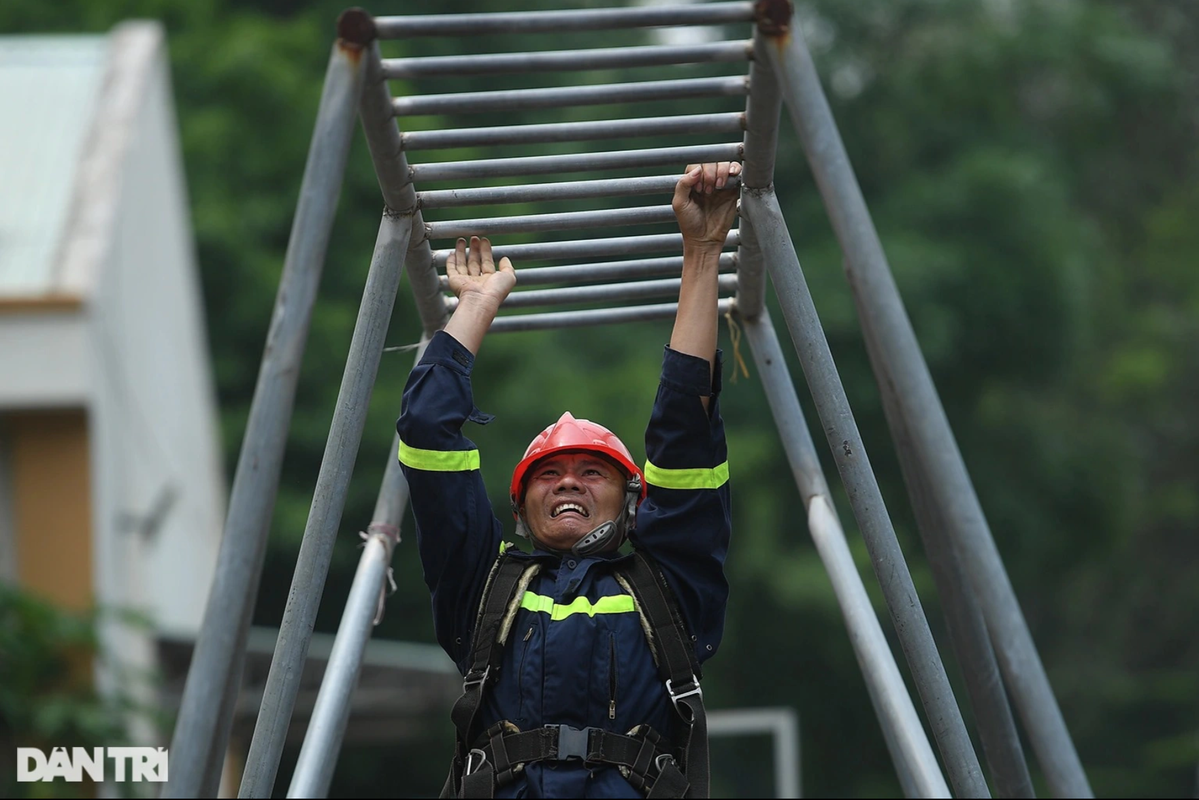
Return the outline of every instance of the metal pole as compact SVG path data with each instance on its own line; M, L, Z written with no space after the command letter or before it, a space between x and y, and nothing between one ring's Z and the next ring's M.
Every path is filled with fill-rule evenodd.
M768 310L764 308L758 318L742 321L775 422L807 512L809 529L838 598L854 650L907 797L950 797L949 791L850 552L830 494L829 489Z
M395 541L379 532L368 536L342 616L338 631L287 794L289 798L326 797L350 713L350 703L359 675L363 657L370 635Z
M455 93L401 97L393 100L393 112L399 117L464 113L504 112L575 106L745 95L749 90L748 79L744 75L714 78L698 78L632 83Z
M402 517L409 498L409 490L397 458L399 439L397 434L393 441L364 548L347 601L288 792L287 797L323 797L327 795L350 715L350 705L372 629L377 623L393 549L399 542ZM415 355L414 366L420 361L429 340L423 337Z
M896 407L894 393L885 391L882 395L885 412L934 579L947 625L947 631L974 709L979 736L997 796L1031 798L1035 794L999 669L977 598L969 588L953 539L947 535L945 521L932 500L927 477L913 455L911 439L904 420ZM873 350L868 340L867 349Z
M588 309L576 311L503 316L495 319L488 330L492 333L501 333L577 327L605 324L617 324L673 318L677 311L677 302L606 309ZM726 298L717 301L718 314L725 314L732 306L732 298Z
M580 181L565 181L543 184L528 184L521 186L484 187L426 191L418 193L421 207L425 209L448 208L478 205L505 204L549 200L586 199L604 197L622 197L653 194L673 194L679 175L621 178Z
M646 206L501 217L479 218L425 223L426 235L433 240L475 235L486 236L504 233L545 232L602 227L617 227L678 222L671 205Z
M697 63L714 63L743 61L749 58L750 43L746 41L722 41L692 45L591 48L579 50L505 53L387 59L382 64L384 75L389 79L402 79L430 76L461 75L489 75L518 72L551 72L639 67Z
M363 81L362 44L343 33L332 50L266 344L235 475L213 586L208 596L204 621L191 663L170 748L174 755L170 779L163 791L163 797L197 797L212 784L211 767L220 768L229 737L250 622L259 584L299 370L355 122L354 114Z
M269 674L239 793L243 797L269 797L275 780L327 574L353 468L357 456L369 402L402 271L412 227L411 217L387 213L382 218L339 394Z
M773 185L779 115L782 103L777 83L765 52L767 46L760 31L755 29L753 44L754 58L750 65L750 82L752 90L746 106L746 128L743 141L744 161L741 179L745 186L756 189L766 189ZM764 309L765 287L765 270L760 250L753 232L752 221L742 218L739 226L742 232L742 241L738 253L739 264L738 275L739 288L736 297L738 313L746 319L753 319Z
M677 299L681 282L680 277L659 280L604 284L591 286L541 290L527 290L510 293L501 304L501 310L539 306L640 299L659 297L673 297ZM722 293L732 292L736 287L736 277L732 275L720 275L718 279L718 290ZM446 297L447 311L457 307L458 299Z
M681 274L682 257L663 257L658 258L534 268L525 268L521 270L519 281L522 286L553 284L569 284L590 283L605 280L619 280ZM722 253L718 262L719 271L723 273L736 269L737 258L735 253ZM443 276L440 280L443 290L448 290L448 280Z
M742 190L742 213L752 219L758 239L830 446L848 494L901 643L956 795L974 797L990 796L921 605L873 473L777 201L772 191Z
M772 0L775 36L770 56L784 90L784 97L825 202L834 229L846 255L845 267L867 339L878 354L874 366L881 392L895 392L898 412L908 421L915 455L928 477L929 489L955 542L981 608L1005 678L1053 795L1061 797L1089 797L1093 795L998 551L900 297L876 231L834 121L813 62L786 0Z
M410 217L413 226L406 268L424 333L429 336L444 326L447 317L430 246L424 234L424 223L411 178L411 171L402 147L401 134L391 113L391 97L387 82L382 76L380 64L381 59L378 41L373 41L365 54L366 78L360 111L364 131L381 191L387 208L393 213ZM343 12L342 18L352 20L354 25L375 36L375 20L363 10L354 8Z
M670 136L689 134L739 133L743 130L744 112L719 113L624 119L550 123L405 132L401 137L404 149L409 152L413 151L494 145L586 141L630 137Z
M724 2L666 6L660 5L620 8L518 12L400 16L379 17L377 21L380 37L385 39L424 36L476 36L492 33L526 33L692 25L717 25L752 21L754 14L754 2Z
M431 181L501 177L521 175L560 174L598 170L687 164L705 162L741 160L742 143L728 143L599 152L504 158L421 164L411 166L412 180Z
M682 247L682 234L657 234L651 235L589 239L560 242L544 242L524 244L497 245L492 249L496 258L509 257L516 263L523 261L614 256L629 256L668 251L679 252ZM432 252L433 264L437 267L444 267L452 249L442 249ZM740 231L733 229L726 238L725 247L737 247L740 242ZM434 272L433 281L437 286L437 276Z

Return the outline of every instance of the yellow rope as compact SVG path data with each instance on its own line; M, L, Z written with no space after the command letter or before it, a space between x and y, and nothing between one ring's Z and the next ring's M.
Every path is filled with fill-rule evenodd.
M724 315L728 324L733 352L733 370L731 378L731 383L735 384L737 380L738 366L747 379L749 374L744 360L739 350L739 346L742 334L740 327L735 321L732 314L732 309L729 309Z

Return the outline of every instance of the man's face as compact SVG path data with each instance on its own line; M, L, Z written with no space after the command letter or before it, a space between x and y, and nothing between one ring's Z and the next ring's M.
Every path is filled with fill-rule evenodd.
M567 551L582 537L604 522L615 519L620 514L625 497L625 478L622 470L600 455L586 452L555 454L535 463L528 473L521 514L535 539L544 546L554 550Z

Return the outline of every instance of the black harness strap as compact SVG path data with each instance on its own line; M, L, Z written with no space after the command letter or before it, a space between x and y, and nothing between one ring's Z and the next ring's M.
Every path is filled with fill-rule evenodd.
M648 555L637 550L626 573L640 608L647 618L656 649L659 674L677 711L685 724L684 741L681 748L684 760L682 770L690 784L689 798L707 798L709 790L709 765L706 720L699 680L701 672L693 643L677 610L678 606L660 570Z
M451 790L454 797L460 793L454 778L465 771L468 745L475 735L478 713L482 705L483 690L492 679L492 672L499 669L503 648L498 642L498 636L510 602L522 575L528 566L504 553L498 557L485 584L478 616L472 636L470 667L464 678L463 693L452 709L451 718L458 732L454 763L444 791Z
M645 725L625 735L594 728L579 730L563 725L550 725L522 733L512 723L502 720L481 736L477 729L483 694L500 668L504 646L498 638L526 570L537 569L501 553L485 584L471 644L470 666L464 679L463 692L450 714L457 730L455 759L441 797L491 798L496 787L510 783L528 762L547 760L577 760L620 767L631 784L649 798L707 798L709 789L708 738L699 680L701 674L692 639L688 636L676 602L659 568L647 555L638 550L629 561L616 567L616 574L625 578L650 631L659 674L683 723L675 751L683 760L678 764L670 746Z
M541 761L577 761L619 767L634 787L649 797L683 798L689 786L666 742L652 729L643 726L637 735L623 735L593 727L578 729L565 725L550 725L524 732L517 731L511 723L501 722L491 728L480 737L470 755L470 770L463 780L464 788L476 783L481 787L486 782L489 787L504 786L514 780L526 763ZM492 795L472 795L464 792L464 797Z

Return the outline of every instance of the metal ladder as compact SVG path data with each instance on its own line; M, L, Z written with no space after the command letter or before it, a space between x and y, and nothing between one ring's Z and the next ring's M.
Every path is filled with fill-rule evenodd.
M721 256L719 312L734 315L744 330L808 515L809 529L830 576L905 796L951 796L848 548L764 298L768 272L868 550L955 796L990 794L895 535L775 196L773 178L779 111L786 103L840 241L871 358L976 718L995 790L1002 796L1032 796L1031 782L1005 691L1012 697L1048 782L1057 796L1092 795L912 331L789 0L583 10L378 17L351 8L339 20L274 313L235 478L218 566L173 738L171 780L163 796L214 796L227 743L301 359L357 111L386 203L337 404L241 787L241 797L271 796L401 274L409 275L425 340L444 325L454 306L441 273L457 236L554 234L552 241L494 246L518 265L519 282L490 331L512 332L672 318L676 302L637 302L677 297L682 259L678 232L592 237L595 230L675 224L668 197L687 162L742 160L740 221ZM287 796L322 796L327 792L407 499L407 488L395 457L389 460L359 566ZM669 79L392 97L388 80L426 81L445 76L578 74L631 67L660 67ZM648 104L651 116L401 132L397 118L534 109L588 108L616 103ZM476 38L515 32L548 34L545 51L384 59L379 40L419 37ZM690 45L632 45L556 51L552 34L698 26L740 31L744 38ZM408 156L451 149L563 144L573 148L560 154L410 163ZM606 207L534 215L455 218L478 207L581 200ZM655 109L683 98L716 111L653 116ZM596 150L615 142L648 138L669 144ZM519 184L513 177L576 175L585 178ZM666 205L627 205L662 195ZM527 311L557 305L570 311Z

